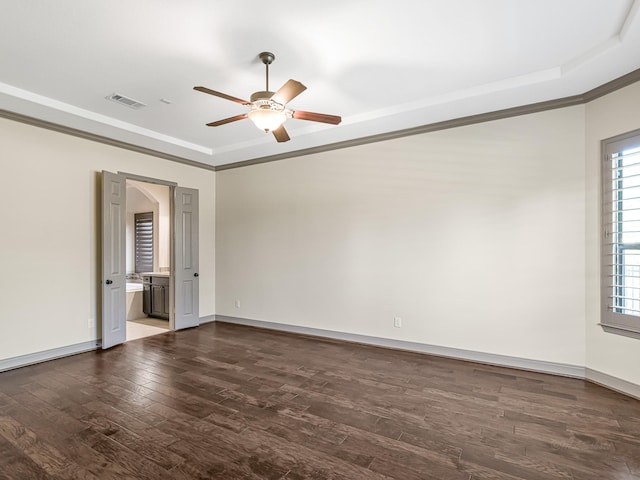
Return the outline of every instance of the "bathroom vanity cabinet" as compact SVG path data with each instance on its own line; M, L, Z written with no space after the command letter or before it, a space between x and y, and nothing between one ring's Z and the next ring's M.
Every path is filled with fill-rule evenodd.
M143 312L149 316L169 320L169 275L145 275L143 278L144 289L143 308Z

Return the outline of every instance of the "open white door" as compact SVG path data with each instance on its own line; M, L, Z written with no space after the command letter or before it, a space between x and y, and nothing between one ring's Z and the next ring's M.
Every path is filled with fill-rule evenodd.
M175 297L175 317L174 330L199 326L199 284L198 261L199 242L198 223L198 190L181 187L175 187L174 215L175 235L174 259L175 273L174 287Z
M126 342L126 238L125 234L126 222L126 177L103 170L102 175L102 337L102 348L104 349Z

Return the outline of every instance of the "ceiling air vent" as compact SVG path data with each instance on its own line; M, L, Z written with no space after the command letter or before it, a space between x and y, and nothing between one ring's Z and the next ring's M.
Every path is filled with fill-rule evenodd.
M138 109L147 106L143 103L133 99L117 93L113 93L105 98L117 103L127 106L134 109Z

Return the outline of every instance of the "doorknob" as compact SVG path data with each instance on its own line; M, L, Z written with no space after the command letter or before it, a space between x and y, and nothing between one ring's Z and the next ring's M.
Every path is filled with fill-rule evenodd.
M199 274L198 273L194 273L194 277L199 277Z
M113 283L112 280L107 279L105 283L108 285L109 285Z

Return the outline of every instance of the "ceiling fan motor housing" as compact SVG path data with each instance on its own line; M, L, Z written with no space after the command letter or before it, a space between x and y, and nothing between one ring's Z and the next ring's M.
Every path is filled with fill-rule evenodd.
M273 96L275 92L267 91L257 91L252 94L250 98L250 102L253 103L260 101L263 101L270 100L272 96ZM275 103L277 102L272 102Z
M271 99L275 92L267 91L259 91L253 93L250 98L250 105L252 110L270 110L280 112L285 112L285 106Z

